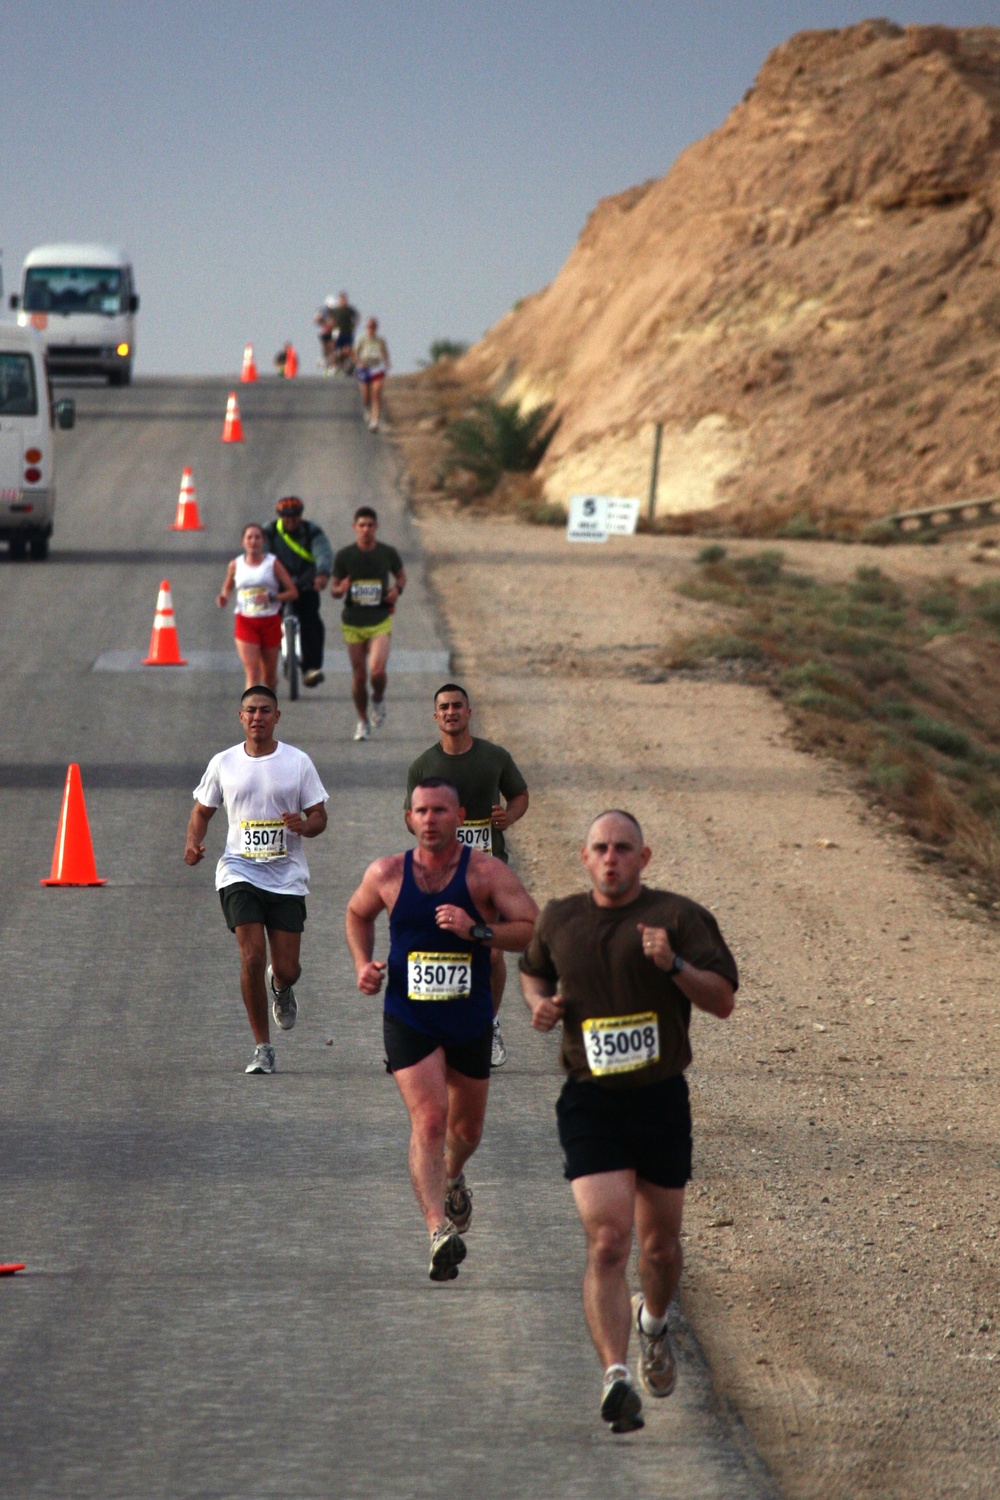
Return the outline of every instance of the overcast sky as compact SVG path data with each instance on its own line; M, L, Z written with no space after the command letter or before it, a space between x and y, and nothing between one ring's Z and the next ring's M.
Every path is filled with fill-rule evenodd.
M861 21L872 7L847 0L730 1L726 0L428 0L407 4L325 0L5 0L0 46L3 165L0 171L0 231L6 292L17 290L23 254L45 240L100 240L124 244L133 255L142 302L137 340L137 374L237 371L245 340L253 340L262 363L289 337L312 370L317 352L311 317L326 294L346 288L364 314L377 313L398 369L413 368L436 336L474 340L516 300L554 277L597 199L667 170L683 147L717 126L749 86L768 51L795 31ZM994 24L996 0L896 4L893 20Z

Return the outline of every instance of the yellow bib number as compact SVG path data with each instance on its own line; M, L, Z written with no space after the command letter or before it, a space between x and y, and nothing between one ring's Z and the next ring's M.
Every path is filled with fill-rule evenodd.
M472 848L488 854L492 854L492 824L490 819L482 820L468 820L455 831L458 842L468 845Z
M413 1001L449 1001L467 998L471 995L472 955L453 953L411 952L408 956L408 998Z
M278 820L250 820L241 822L241 854L246 858L265 861L287 858L286 835L286 826L283 820Z
M590 1070L596 1076L620 1073L645 1067L658 1062L660 1057L658 1023L655 1013L642 1013L631 1016L589 1019L582 1023L583 1038Z

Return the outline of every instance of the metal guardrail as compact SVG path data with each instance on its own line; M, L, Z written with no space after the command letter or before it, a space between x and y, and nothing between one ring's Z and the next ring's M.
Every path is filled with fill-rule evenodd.
M938 505L891 514L884 518L885 523L891 526L901 535L964 529L991 524L1000 523L1000 495Z

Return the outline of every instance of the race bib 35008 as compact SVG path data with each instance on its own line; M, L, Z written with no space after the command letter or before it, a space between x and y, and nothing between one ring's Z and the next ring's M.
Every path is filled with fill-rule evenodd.
M492 824L490 819L483 820L468 820L455 831L458 842L466 844L475 849L488 854L492 854Z
M351 602L356 605L365 606L379 606L382 602L383 583L381 579L371 580L360 579L351 581L350 590Z
M407 991L409 999L415 1001L448 1001L467 998L471 995L472 954L409 952L408 957L408 976Z
M240 853L246 858L265 861L287 858L286 835L286 825L282 819L276 820L248 820L240 822Z
M590 1071L596 1076L632 1071L658 1062L660 1057L658 1023L655 1013L642 1013L631 1016L589 1019L582 1022L583 1038Z

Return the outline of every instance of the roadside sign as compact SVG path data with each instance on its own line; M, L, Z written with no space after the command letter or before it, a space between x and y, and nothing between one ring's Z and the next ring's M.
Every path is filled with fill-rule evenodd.
M635 532L639 511L639 501L635 499L607 496L571 496L567 529L567 540L578 542L605 542L610 535L627 535Z

